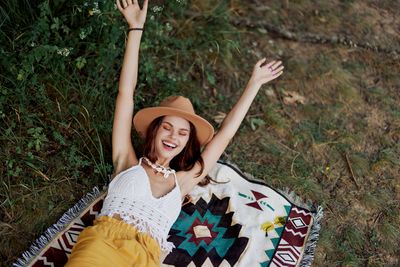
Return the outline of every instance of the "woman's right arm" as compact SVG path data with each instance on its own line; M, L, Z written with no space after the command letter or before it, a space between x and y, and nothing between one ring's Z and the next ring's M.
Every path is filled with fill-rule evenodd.
M142 34L142 30L131 30L128 35L125 52L119 81L119 85L114 117L112 135L112 158L114 169L113 176L137 163L138 161L132 144L131 137L132 120L134 107L134 99L133 101L134 92L137 82L139 54L139 50ZM117 0L116 3L119 10L125 18L130 28L143 28L146 18L148 4L148 0L145 0L141 10L137 1L127 0Z

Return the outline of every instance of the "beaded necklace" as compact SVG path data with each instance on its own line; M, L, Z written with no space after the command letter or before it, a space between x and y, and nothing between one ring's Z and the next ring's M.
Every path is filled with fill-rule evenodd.
M167 179L170 174L174 174L175 172L175 170L168 167L165 167L159 164L151 162L147 157L143 157L143 158L146 162L146 164L152 168L156 173L162 173L164 178Z

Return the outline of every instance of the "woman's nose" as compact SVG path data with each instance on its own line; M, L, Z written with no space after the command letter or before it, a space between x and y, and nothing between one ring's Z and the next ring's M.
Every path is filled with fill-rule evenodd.
M172 130L171 132L170 130L170 137L174 139L176 139L178 133L176 131Z

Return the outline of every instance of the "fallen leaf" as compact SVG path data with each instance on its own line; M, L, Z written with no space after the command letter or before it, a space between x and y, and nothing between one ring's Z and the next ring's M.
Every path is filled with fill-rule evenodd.
M265 125L265 124L264 120L263 120L259 118L250 118L250 126L253 131L254 131L258 128L257 127L264 125Z
M218 110L217 115L216 114L213 118L215 122L219 124L225 119L226 115L226 113L220 112Z
M276 95L273 89L271 88L267 89L266 88L265 93L266 95L271 98L276 98Z
M305 104L306 98L297 93L298 92L292 91L283 91L283 94L286 96L283 98L283 102L287 105L293 105L297 103L304 104Z

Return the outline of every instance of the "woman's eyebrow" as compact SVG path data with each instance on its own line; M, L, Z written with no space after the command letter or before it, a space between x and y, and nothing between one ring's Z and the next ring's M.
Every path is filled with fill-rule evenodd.
M174 125L167 121L163 121L162 123L165 123L171 126L172 127L174 127ZM178 130L187 131L189 132L189 129L185 128L181 128Z

